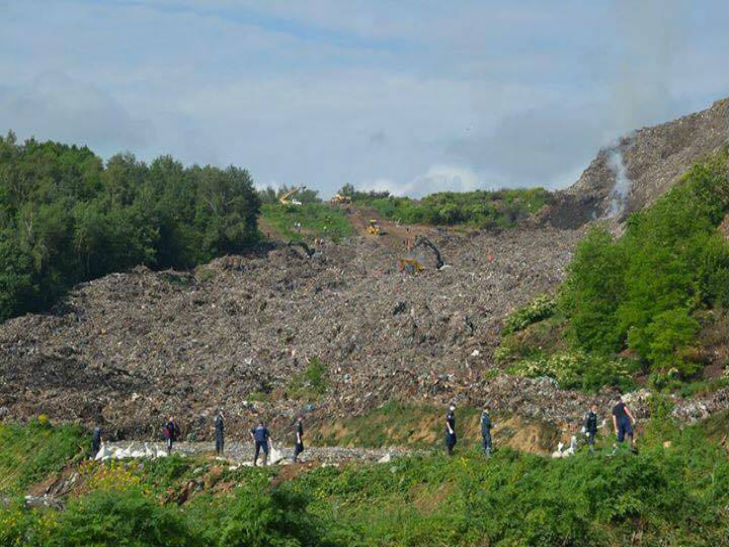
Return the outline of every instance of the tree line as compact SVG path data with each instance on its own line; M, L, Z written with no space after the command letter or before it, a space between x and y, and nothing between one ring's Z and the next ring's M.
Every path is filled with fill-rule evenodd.
M19 143L11 131L6 137L0 137L0 320L28 312L46 309L61 295L76 283L141 264L157 269L190 267L224 254L240 252L258 240L257 219L260 208L260 200L247 170L231 166L225 169L209 166L185 166L168 155L161 156L148 164L127 153L117 154L105 162L88 148L32 139Z

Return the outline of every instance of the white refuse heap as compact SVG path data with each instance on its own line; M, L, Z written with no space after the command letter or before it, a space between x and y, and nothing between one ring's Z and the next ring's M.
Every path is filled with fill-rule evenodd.
M148 458L153 459L161 457L165 457L168 455L166 451L155 447L151 447L145 442L142 449L136 449L133 442L127 448L113 447L109 447L106 443L102 443L101 448L94 458L97 461L105 461L113 459Z

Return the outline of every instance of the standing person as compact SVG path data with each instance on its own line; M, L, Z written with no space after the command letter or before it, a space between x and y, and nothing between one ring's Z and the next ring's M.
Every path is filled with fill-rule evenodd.
M100 450L103 440L102 431L100 427L96 426L93 431L92 438L92 457L93 459Z
M487 404L483 409L481 417L481 426L483 450L486 457L489 458L491 454L492 450L492 441L491 432L492 424Z
M615 432L619 443L623 442L626 436L628 437L628 445L631 450L633 450L633 424L635 423L635 419L621 397L619 395L617 404L613 407L612 414L612 419Z
M455 405L451 404L449 407L449 411L446 416L446 429L445 442L448 456L452 455L453 449L457 442L455 427Z
M299 416L296 423L295 428L295 433L296 437L293 458L293 462L296 463L299 455L304 451L303 436L304 433L303 428L303 417Z
M255 453L253 463L256 467L261 448L263 451L263 465L266 466L269 450L269 440L272 440L270 433L262 421L261 420L256 427L251 430L251 436L255 444Z
M215 448L217 456L223 456L224 448L224 413L222 409L221 409L216 417L214 421L215 431Z
M166 423L165 423L163 431L166 442L168 454L172 452L173 444L177 439L179 435L179 428L174 420L174 417L171 415Z
M594 453L594 449L595 439L597 432L597 405L593 403L591 406L591 408L586 417L584 425L587 437L589 449L589 453L592 454Z

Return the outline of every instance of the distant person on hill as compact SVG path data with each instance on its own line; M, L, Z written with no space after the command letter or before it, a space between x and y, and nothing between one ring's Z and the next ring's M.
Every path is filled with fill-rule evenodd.
M266 465L269 452L269 440L272 440L269 431L266 427L263 422L259 422L257 426L251 430L251 436L255 444L255 453L253 462L253 466L257 466L257 461L261 450L263 450L263 465Z
M446 416L446 421L445 442L448 456L452 455L453 450L457 442L456 432L455 427L455 406L456 405L452 404L449 406L449 410Z
M481 424L482 440L484 455L488 458L490 457L492 450L492 441L491 432L492 424L488 406L484 406L480 420Z
M304 451L303 436L304 433L303 428L303 420L302 416L299 416L296 423L295 428L295 444L293 458L293 462L296 463L299 455Z
M586 435L589 448L589 453L592 454L594 453L594 449L595 439L597 432L597 404L592 404L591 408L586 417L584 425Z
M100 450L103 439L102 431L101 427L97 426L93 429L92 438L92 458L96 456L96 455Z
M167 449L168 453L171 453L173 447L173 443L176 441L179 436L180 432L179 428L175 421L173 416L169 416L168 421L165 423L163 431L164 437L166 441Z
M222 456L224 451L224 413L222 408L217 415L214 421L215 433L215 448L217 456Z
M628 445L631 450L633 450L633 424L635 423L635 419L621 397L618 397L618 401L612 410L612 420L615 432L617 436L617 441L620 443L624 442L626 435L628 439Z

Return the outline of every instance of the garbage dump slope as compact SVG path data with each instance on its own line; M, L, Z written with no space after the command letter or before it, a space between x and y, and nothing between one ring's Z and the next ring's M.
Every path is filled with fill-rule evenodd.
M0 407L6 415L19 419L43 413L60 420L79 420L89 425L98 419L131 437L157 436L163 415L175 414L188 434L209 439L212 414L221 405L229 412L228 431L241 432L256 416L287 422L304 408L317 420L362 414L395 397L441 405L453 400L477 403L486 396L504 407L517 406L525 413L579 414L582 397L565 406L550 391L539 401L537 383L523 379L488 380L502 318L540 293L553 291L564 277L571 255L584 230L539 229L523 228L496 233L457 233L433 230L432 238L441 250L448 267L435 271L426 250L421 258L428 268L414 277L397 271L397 252L371 238L353 238L337 245L328 243L311 259L301 249L279 245L252 257L222 257L193 272L154 272L141 268L81 284L50 314L29 314L0 325ZM291 387L313 357L327 366L324 395Z

